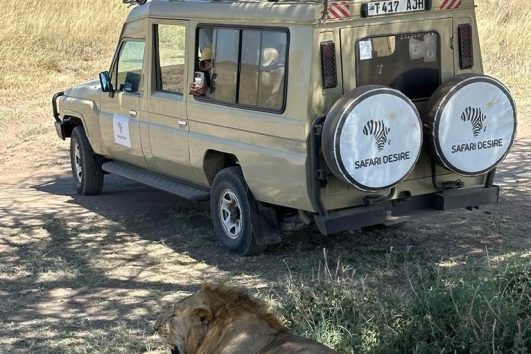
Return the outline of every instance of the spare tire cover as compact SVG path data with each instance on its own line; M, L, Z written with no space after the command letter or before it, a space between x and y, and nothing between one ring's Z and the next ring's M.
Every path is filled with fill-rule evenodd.
M439 87L433 95L428 104L424 123L435 155L443 166L456 173L466 176L473 176L485 173L493 169L504 159L513 143L515 138L517 122L515 104L507 88L497 80L484 75L472 74L463 74L453 78Z
M399 91L381 86L371 85L354 89L339 99L334 105L326 117L323 129L322 142L323 155L332 173L340 179L364 191L373 191L393 187L406 177L414 167L419 157L422 145L422 124L417 109L409 99Z

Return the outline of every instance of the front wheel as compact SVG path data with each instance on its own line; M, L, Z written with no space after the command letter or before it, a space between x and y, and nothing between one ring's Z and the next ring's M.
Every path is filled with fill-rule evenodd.
M78 193L84 195L95 195L101 192L103 184L103 172L101 168L101 163L98 162L89 142L83 127L81 126L76 126L72 131L70 148L71 166L74 179L74 183Z
M257 244L255 232L253 230L253 218L257 218L257 203L251 193L244 179L242 171L239 167L230 167L224 169L217 174L214 180L212 190L210 202L211 216L213 220L214 231L216 236L226 248L240 255L246 256L262 252L265 248L265 246Z

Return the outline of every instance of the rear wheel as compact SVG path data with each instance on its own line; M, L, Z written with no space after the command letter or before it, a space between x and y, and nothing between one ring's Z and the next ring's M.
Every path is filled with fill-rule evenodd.
M103 172L101 168L101 163L97 159L91 147L83 127L79 126L74 128L72 132L70 148L71 166L75 185L78 193L84 195L95 195L101 192L103 184Z
M230 167L224 169L217 174L214 180L211 194L210 205L215 235L226 248L240 255L246 256L262 252L265 248L265 246L257 244L255 232L253 230L254 218L257 218L257 203L249 189L244 179L242 171L239 167Z

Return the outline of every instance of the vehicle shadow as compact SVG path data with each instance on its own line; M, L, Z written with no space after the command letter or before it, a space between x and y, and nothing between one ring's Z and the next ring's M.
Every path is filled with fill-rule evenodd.
M213 266L225 272L238 274L242 273L268 281L274 281L287 270L308 273L322 262L322 250L327 248L329 256L333 259L340 257L356 268L371 269L381 267L384 261L375 255L384 256L392 252L401 257L409 257L416 262L435 262L447 258L483 254L486 248L498 249L501 245L508 246L516 239L516 245L527 238L525 233L531 193L531 146L528 140L519 140L515 144L510 154L499 168L495 183L502 186L501 204L481 207L478 211L457 210L438 215L414 219L398 228L371 228L366 230L323 237L313 228L287 234L283 243L269 248L265 254L249 258L241 258L226 252L214 239L210 220L208 203L193 203L116 176L107 175L103 192L100 196L77 196L72 186L71 177L61 177L45 184L37 184L33 188L45 193L71 196L67 204L80 206L122 226L129 233L137 235L144 240L162 242L177 253L186 253L196 260ZM505 222L508 213L512 222Z

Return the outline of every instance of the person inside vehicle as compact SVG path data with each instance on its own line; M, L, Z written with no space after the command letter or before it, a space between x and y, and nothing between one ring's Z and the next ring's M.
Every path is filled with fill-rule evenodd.
M198 66L199 71L196 72L194 76L194 82L190 86L190 94L197 96L206 96L211 88L211 73L213 65L213 56L212 50L209 46L201 51L201 59Z

